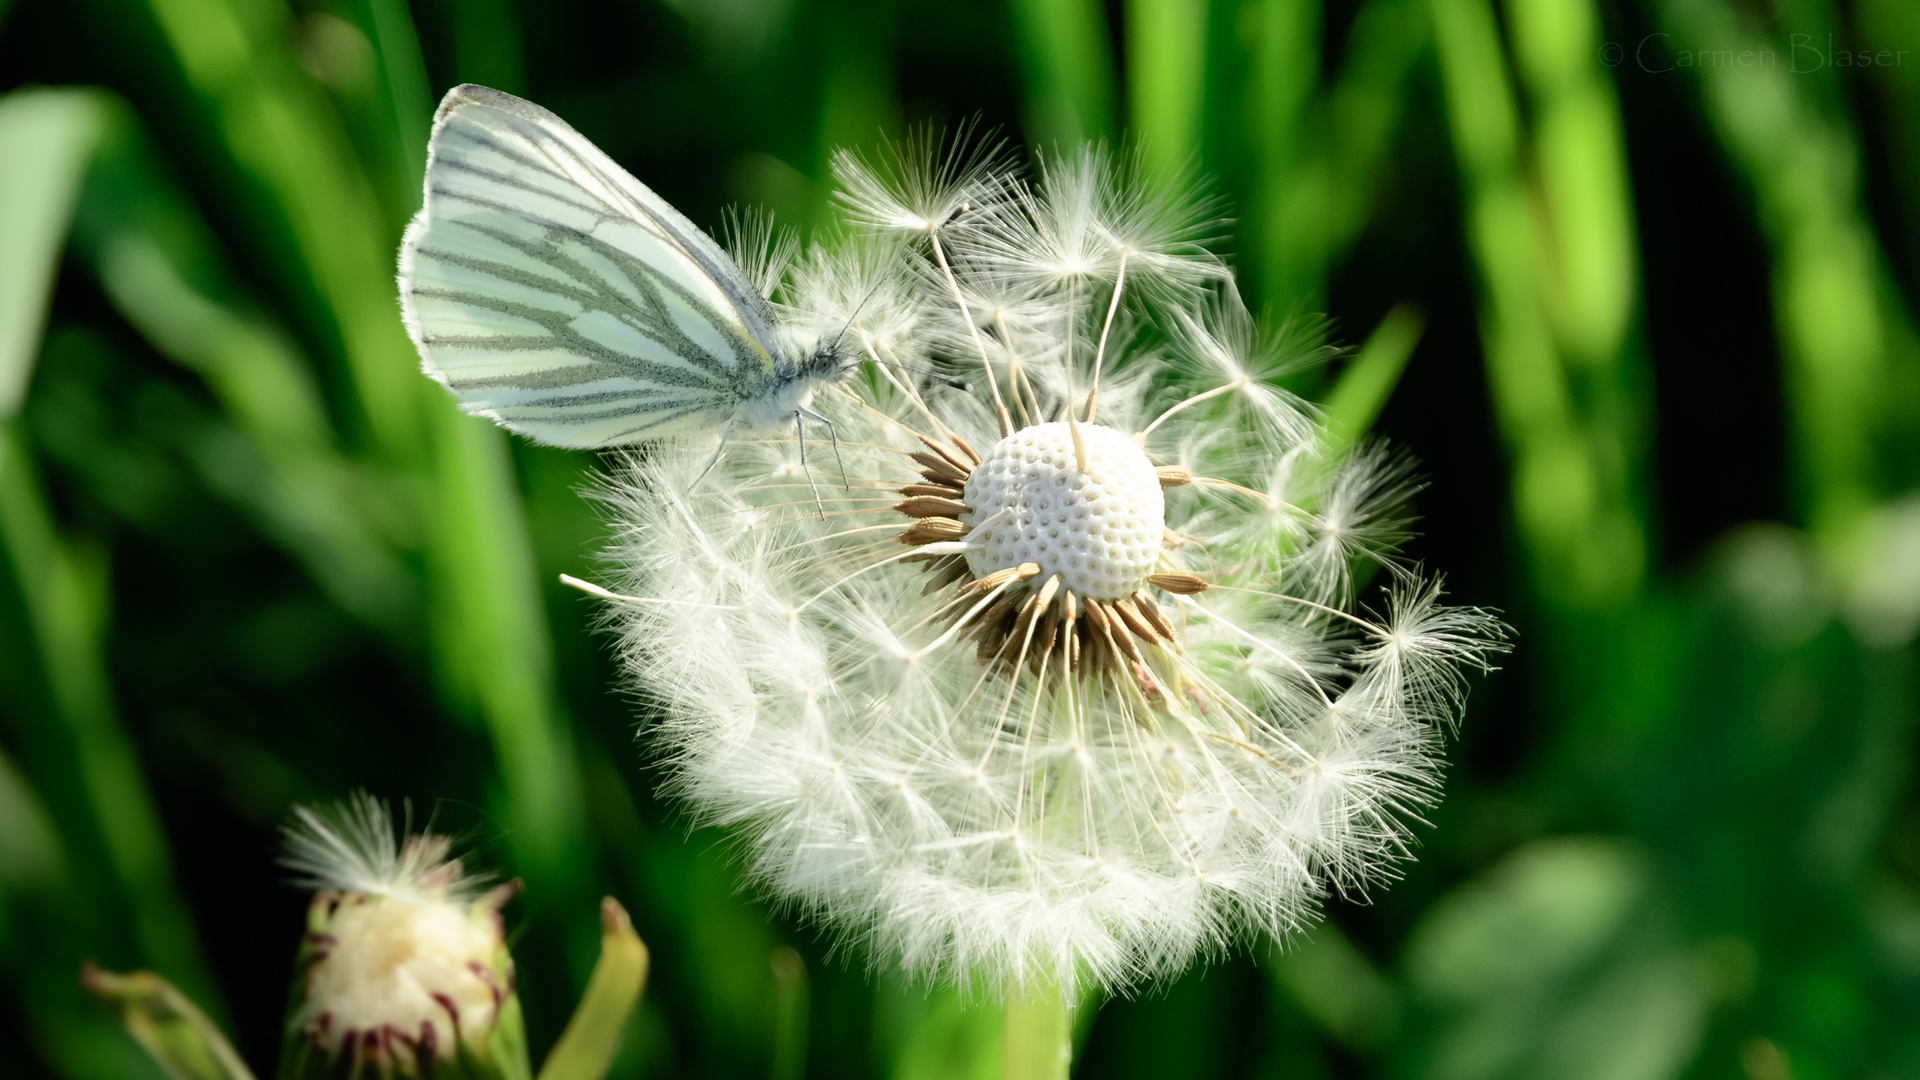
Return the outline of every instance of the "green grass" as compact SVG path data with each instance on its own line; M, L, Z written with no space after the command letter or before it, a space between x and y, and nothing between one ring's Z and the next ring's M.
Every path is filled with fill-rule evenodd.
M606 528L579 494L597 460L513 443L421 378L394 304L393 252L417 194L433 101L459 80L526 93L560 113L706 226L732 201L772 202L803 226L820 217L828 149L981 116L1021 148L1130 139L1151 171L1207 175L1231 207L1230 249L1250 304L1274 317L1327 311L1351 356L1299 381L1348 440L1383 435L1431 463L1422 546L1461 602L1505 606L1521 637L1510 670L1478 682L1448 787L1404 880L1370 898L1330 898L1328 926L1278 950L1264 942L1142 997L1075 1016L1082 1076L1920 1076L1920 801L1913 792L1917 517L1901 499L1919 486L1920 22L1897 0L1785 0L1771 30L1732 0L1015 1L974 7L913 0L522 4L509 0L21 0L0 12L0 796L0 1038L27 1076L156 1076L76 978L82 960L159 970L229 1029L258 1072L269 1072L302 903L271 864L273 830L291 803L367 787L458 833L528 892L508 910L535 1060L556 1040L597 956L596 897L618 895L653 953L650 983L612 1076L997 1076L1005 1031L997 1014L866 971L800 922L737 893L726 837L696 832L665 802L589 606L556 584L561 571L591 577ZM1602 46L1662 33L1656 48L1787 50L1786 33L1915 54L1884 69L1606 66ZM1704 479L1695 459L1743 463Z

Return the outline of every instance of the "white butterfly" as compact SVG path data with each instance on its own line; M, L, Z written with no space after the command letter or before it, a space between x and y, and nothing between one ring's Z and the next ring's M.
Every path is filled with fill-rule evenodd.
M428 153L424 204L405 233L398 262L403 318L428 374L448 388L466 409L539 442L573 448L595 448L723 427L722 444L735 423L761 428L792 418L800 432L804 466L804 419L832 425L806 407L817 384L845 376L852 364L836 343L823 342L807 357L777 337L774 309L727 254L697 227L558 117L521 98L469 83L450 90L437 110Z

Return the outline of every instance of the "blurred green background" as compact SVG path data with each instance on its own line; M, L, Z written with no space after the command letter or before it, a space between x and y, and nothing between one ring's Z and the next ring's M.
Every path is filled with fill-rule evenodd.
M1279 948L1263 941L1136 998L1080 1011L1080 1077L1735 1078L1920 1077L1920 790L1914 782L1920 551L1920 5L1907 0L599 0L0 0L0 670L0 1073L81 1078L158 1076L75 980L81 959L164 972L224 1023L257 1069L270 1070L303 903L272 862L288 805L370 788L529 884L509 913L536 1059L557 1033L595 957L597 895L621 897L654 953L654 974L615 1076L997 1077L998 1014L903 984L735 890L725 844L662 803L590 602L556 584L560 571L591 577L606 528L579 494L596 458L508 441L419 376L396 313L392 253L417 196L431 106L452 83L483 81L551 107L701 224L745 201L804 227L825 214L828 149L978 116L1025 147L1128 136L1157 169L1196 163L1231 201L1242 290L1276 315L1326 311L1355 356L1298 389L1396 385L1374 427L1425 462L1421 558L1448 574L1456 601L1501 607L1520 633L1507 670L1476 683L1447 784L1403 880L1371 896L1331 898L1327 923Z

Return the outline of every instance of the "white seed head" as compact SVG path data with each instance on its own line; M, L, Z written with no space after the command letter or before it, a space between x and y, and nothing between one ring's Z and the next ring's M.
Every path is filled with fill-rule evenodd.
M975 578L1030 562L1041 567L1034 586L1058 573L1065 589L1099 600L1122 599L1142 588L1157 562L1165 529L1164 500L1153 464L1129 437L1109 427L1090 423L1077 425L1086 457L1086 471L1080 469L1070 424L1053 422L1030 426L1000 440L986 452L964 487L964 500L972 513L959 519L976 528L966 560Z
M1212 211L1143 188L1100 153L1073 154L1030 185L1009 170L950 169L918 150L897 178L842 157L846 236L813 248L788 276L785 321L847 334L868 352L870 370L813 399L838 439L809 423L806 473L791 437L735 438L702 480L719 435L657 444L627 461L605 491L623 572L613 613L630 678L659 712L650 734L674 790L701 823L734 828L750 883L867 948L873 963L992 994L1045 981L1072 999L1092 986L1122 992L1239 942L1283 937L1312 922L1321 897L1386 880L1411 848L1406 821L1438 796L1441 736L1459 717L1464 669L1503 649L1500 622L1481 610L1440 606L1438 587L1397 555L1412 487L1374 451L1336 450L1310 406L1267 382L1292 356L1291 338L1257 335L1221 263L1198 242ZM1388 567L1384 620L1360 607L1351 566ZM1046 421L1094 399L1086 423Z

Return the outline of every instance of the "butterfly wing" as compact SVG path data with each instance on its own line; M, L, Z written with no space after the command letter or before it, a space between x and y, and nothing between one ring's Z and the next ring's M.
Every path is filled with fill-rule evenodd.
M399 281L404 321L428 373L454 393L465 409L542 443L571 447L599 447L720 425L745 401L766 396L778 385L771 308L717 244L558 117L522 99L472 84L450 90L437 111L428 157L425 201L401 243Z

